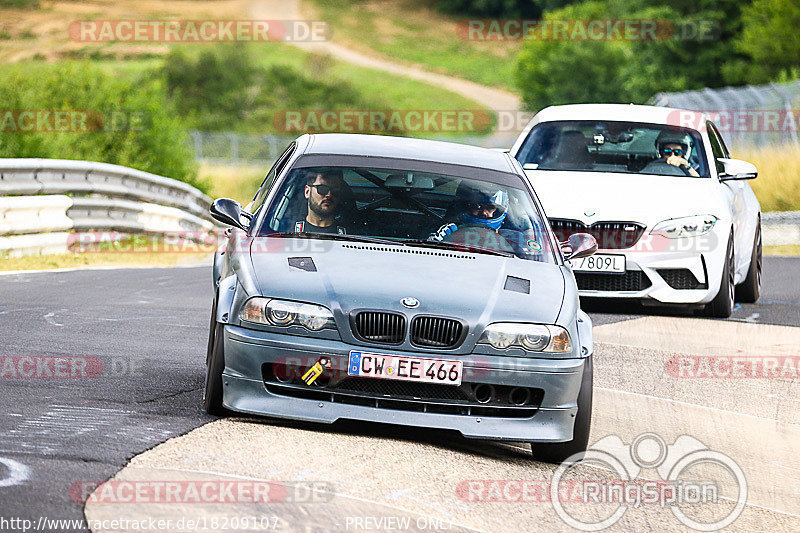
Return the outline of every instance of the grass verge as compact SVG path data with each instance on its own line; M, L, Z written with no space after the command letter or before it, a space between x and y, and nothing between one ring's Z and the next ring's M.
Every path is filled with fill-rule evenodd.
M800 245L763 245L763 254L769 256L800 256Z
M777 211L800 210L800 148L789 145L759 148L743 149L734 150L733 157L751 162L757 166L759 173L758 177L750 182L753 189L760 202L762 211Z
M87 243L64 254L40 255L29 255L18 257L0 257L0 271L41 270L72 268L116 266L125 267L168 267L188 265L210 264L216 241L212 240L207 243L201 243L174 238L169 241L161 237L144 235L129 235L119 234L118 239Z
M465 40L459 30L459 18L446 15L434 9L425 0L366 0L355 3L348 0L307 0L304 7L312 13L312 18L323 19L333 26L333 39L363 52L381 55L401 62L420 64L430 70L470 80L485 85L515 90L513 74L520 45L520 41L491 41L483 42Z
M134 253L109 252L74 253L47 255L40 256L36 255L17 257L9 257L0 259L0 271L39 270L45 270L69 268L104 267L110 266L129 267L169 267L210 263L211 253L158 253L141 251Z
M199 167L199 178L210 184L211 189L209 195L213 198L231 198L245 205L251 201L255 193L269 170L271 163L266 163L262 166L250 165L231 166L227 165L217 165L205 163Z

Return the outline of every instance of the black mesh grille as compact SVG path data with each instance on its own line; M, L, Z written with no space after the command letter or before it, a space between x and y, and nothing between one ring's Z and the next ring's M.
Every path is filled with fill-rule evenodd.
M462 338L463 326L459 321L451 319L436 317L421 316L416 318L412 321L411 330L411 340L413 344L421 346L437 348L451 348L457 346Z
M550 219L551 226L559 241L566 241L571 234L583 232L593 235L597 239L599 249L625 249L634 246L647 228L643 225L632 222L597 222L588 227L580 221L561 219Z
M457 387L445 385L426 383L420 383L364 378L351 378L343 381L335 387L339 390L346 390L377 395L423 399L460 400L467 401L468 397Z
M406 321L404 316L399 314L379 311L364 311L357 313L353 321L354 331L355 336L359 339L377 343L392 344L400 344L404 341L406 328Z
M699 282L691 271L687 269L658 269L657 272L666 282L671 287L675 289L703 289L708 288L707 283L703 283Z
M647 276L641 271L630 270L623 274L578 273L574 273L579 290L612 291L637 291L644 290L652 284Z

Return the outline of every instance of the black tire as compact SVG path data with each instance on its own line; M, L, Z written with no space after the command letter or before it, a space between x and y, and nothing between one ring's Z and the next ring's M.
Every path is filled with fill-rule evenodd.
M593 370L592 357L588 357L584 366L583 377L577 401L578 410L575 419L572 440L558 443L531 443L531 450L534 459L539 461L558 464L576 454L581 454L573 459L577 461L581 460L588 446L591 422L592 402Z
M735 265L733 242L733 236L731 235L727 246L726 259L724 265L719 289L717 295L710 303L706 305L705 312L707 316L719 318L726 318L730 317L733 311L735 296L735 287L734 283Z
M227 412L222 403L223 395L222 373L225 365L224 360L223 325L216 322L216 301L212 313L207 358L207 370L204 388L203 401L203 409L209 414L219 416L225 415Z
M756 231L750 265L747 276L743 282L736 287L736 300L743 303L754 303L759 299L762 280L762 247L761 222L759 217Z

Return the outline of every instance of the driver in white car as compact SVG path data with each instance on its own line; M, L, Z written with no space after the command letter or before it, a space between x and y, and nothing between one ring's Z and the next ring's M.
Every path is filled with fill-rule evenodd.
M666 131L662 131L658 136L655 143L660 160L677 167L684 171L688 175L699 177L699 172L688 162L689 152L689 145L684 135L676 132Z

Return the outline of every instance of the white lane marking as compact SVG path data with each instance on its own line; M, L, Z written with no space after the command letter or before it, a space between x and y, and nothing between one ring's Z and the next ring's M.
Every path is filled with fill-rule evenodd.
M205 474L251 481L274 482L274 480L270 480L254 477L214 471L190 469L185 469L162 467L157 468L147 467L133 467L129 466L122 469L116 474L130 470L139 469L144 469L190 473ZM332 492L312 488L311 491L325 494L329 494L357 501L405 511L412 514L421 515L416 511L410 510L403 507L397 507L386 503L368 499L349 494L343 494L335 490ZM478 532L483 531L449 520L449 527L455 526L472 531ZM471 508L465 504L460 505L466 505L467 510ZM116 476L111 481L116 480Z
M656 396L640 393L603 387L593 386L594 389L641 397L645 398L658 400L712 411L746 417L764 421L784 423L791 425L800 426L800 424L792 423L777 419L764 417L713 407L707 406Z
M28 270L4 271L0 271L0 276L26 274L51 273L57 273L81 271L110 270L135 270L165 268L197 268L214 266L210 260L197 263L169 266L148 265L138 266L107 266L81 267L50 269Z
M758 313L752 313L752 314L745 318L734 318L730 319L733 320L742 322L755 324L758 323L757 320L760 316L760 314Z
M772 398L784 400L787 400L795 402L800 402L800 399L790 398L785 397L784 395L773 394L769 394L765 396L768 398Z
M9 472L8 478L0 479L0 487L7 487L20 484L30 478L30 469L25 465L15 460L3 457L0 457L0 463L5 465Z
M54 312L47 313L44 317L45 321L54 326L61 327L63 327L63 324L56 322L53 317L58 313L67 311L67 309L61 309L61 310Z

